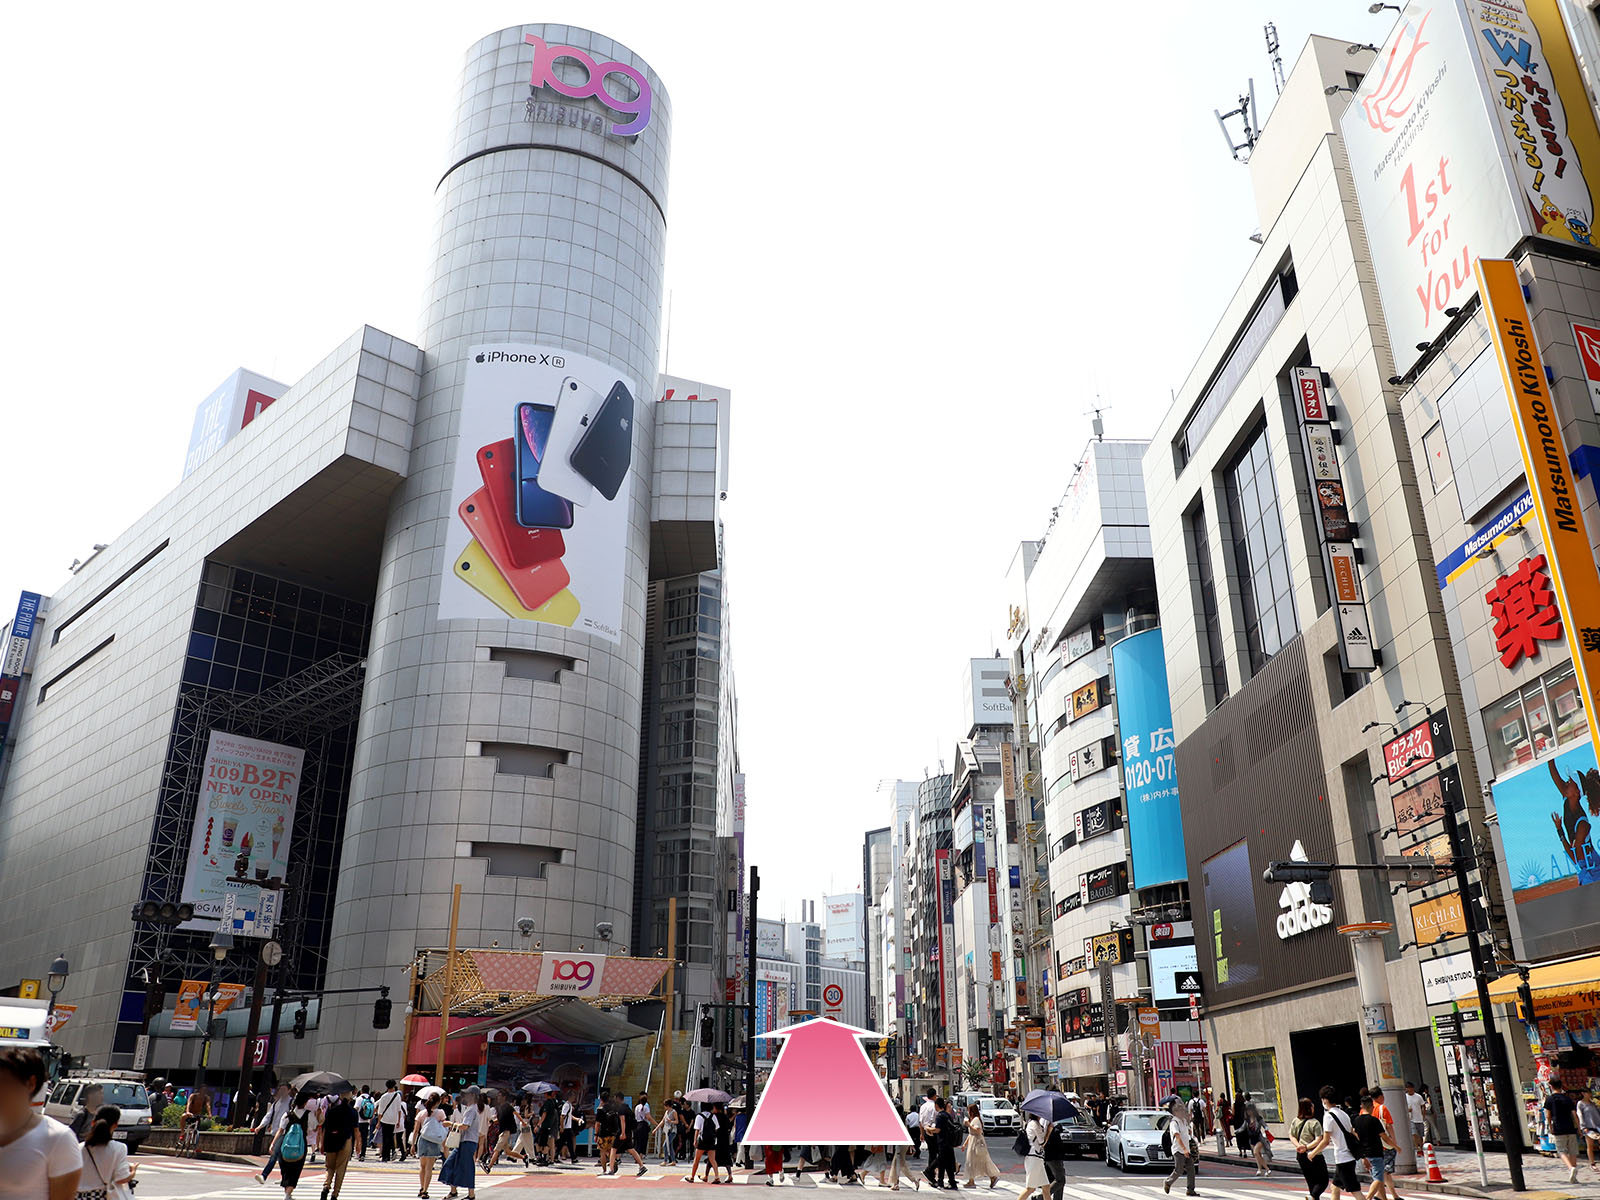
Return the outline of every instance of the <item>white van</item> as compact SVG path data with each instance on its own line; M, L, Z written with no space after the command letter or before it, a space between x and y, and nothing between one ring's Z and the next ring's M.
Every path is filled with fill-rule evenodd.
M145 1087L143 1072L85 1069L72 1071L55 1082L44 1110L46 1115L69 1124L86 1088L97 1085L102 1089L101 1105L114 1105L121 1110L121 1118L112 1138L126 1143L131 1154L149 1137L153 1126L151 1103Z

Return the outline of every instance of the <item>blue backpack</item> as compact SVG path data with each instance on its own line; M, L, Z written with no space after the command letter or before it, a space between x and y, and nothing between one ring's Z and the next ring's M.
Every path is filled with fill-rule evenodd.
M291 1118L280 1147L280 1159L286 1162L299 1162L305 1158L307 1145L304 1129L304 1118Z

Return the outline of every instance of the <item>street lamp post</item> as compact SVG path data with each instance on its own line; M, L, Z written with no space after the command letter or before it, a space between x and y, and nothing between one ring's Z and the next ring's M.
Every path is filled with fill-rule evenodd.
M234 945L233 935L219 929L214 935L209 948L213 955L207 990L207 1000L208 1006L206 1031L202 1043L202 1051L196 1077L196 1090L203 1088L205 1084L217 996L216 985L216 976L218 968Z
M56 1007L58 994L64 989L70 969L63 952L56 957L51 964L47 978L47 986L50 997L47 1013L47 1035L53 1025L53 1015Z

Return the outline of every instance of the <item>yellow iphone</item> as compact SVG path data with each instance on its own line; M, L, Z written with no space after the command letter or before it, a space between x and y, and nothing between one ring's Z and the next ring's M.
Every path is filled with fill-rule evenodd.
M477 540L473 539L454 559L454 573L509 616L516 619L529 620L569 627L573 625L580 613L579 601L570 589L563 589L537 608L529 609L521 604L502 575Z

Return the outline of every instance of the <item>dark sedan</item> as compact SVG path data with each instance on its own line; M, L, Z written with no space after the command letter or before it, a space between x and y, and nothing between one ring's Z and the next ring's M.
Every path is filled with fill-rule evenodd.
M1055 1121L1055 1127L1066 1146L1068 1156L1076 1158L1087 1156L1105 1158L1106 1140L1104 1133L1087 1114Z

